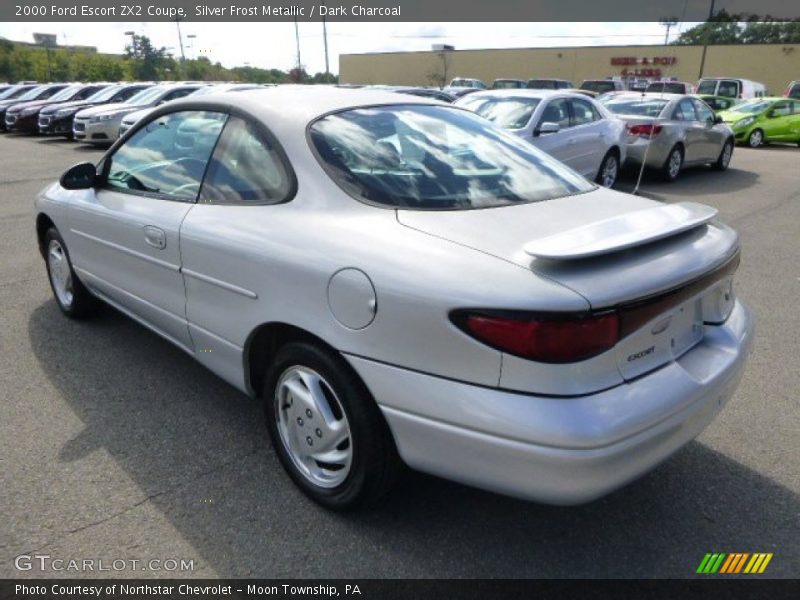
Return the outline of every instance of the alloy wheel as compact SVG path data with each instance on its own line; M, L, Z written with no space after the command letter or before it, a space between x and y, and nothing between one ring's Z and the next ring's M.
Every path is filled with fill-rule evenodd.
M51 240L48 246L47 258L49 274L52 286L58 300L65 308L69 308L73 304L74 292L72 274L68 259L65 250L58 240Z

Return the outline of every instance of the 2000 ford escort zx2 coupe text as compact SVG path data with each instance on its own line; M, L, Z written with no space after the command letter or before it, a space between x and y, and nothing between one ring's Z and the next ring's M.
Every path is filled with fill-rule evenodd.
M729 400L742 373L754 329L749 311L734 295L733 280L740 252L738 234L715 219L715 210L690 202L668 205L600 188L522 140L467 111L430 100L386 92L289 86L280 88L210 95L166 104L135 125L97 164L77 164L36 198L38 238L56 300L68 317L88 316L101 298L177 345L234 386L265 401L267 427L284 468L310 497L334 509L373 503L387 493L402 462L426 472L501 493L549 503L570 504L590 501L640 476L698 435Z

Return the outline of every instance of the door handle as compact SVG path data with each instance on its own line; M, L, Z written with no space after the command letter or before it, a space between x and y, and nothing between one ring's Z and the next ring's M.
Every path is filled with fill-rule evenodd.
M166 246L166 235L163 230L154 226L148 225L143 227L145 243L153 247L159 249L164 249Z

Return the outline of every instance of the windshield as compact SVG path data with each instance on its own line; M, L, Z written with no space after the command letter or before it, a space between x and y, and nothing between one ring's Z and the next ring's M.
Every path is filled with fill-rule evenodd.
M116 85L111 85L96 92L85 100L88 102L102 102L106 101L110 99L120 90L122 86Z
M765 110L771 106L772 102L761 100L750 100L738 104L730 109L731 112L740 112L750 114L756 114Z
M697 91L698 94L703 94L714 95L716 91L716 86L717 82L715 79L710 81L701 81L698 86Z
M527 87L533 89L558 89L558 85L555 80L541 79L533 79L528 81Z
M658 117L664 108L669 102L667 99L634 97L627 97L613 96L604 102L604 106L613 113L627 115L639 115L653 117Z
M154 86L154 87L143 90L139 92L126 101L126 104L141 106L148 105L157 100L162 95L165 93L165 89L160 86Z
M310 129L311 140L325 169L342 188L356 198L391 207L446 210L483 208L546 200L589 191L595 187L576 173L517 137L507 133L469 112L442 106L409 105L358 109L331 115L316 121Z
M13 86L0 93L0 100L5 99L12 99L17 98L23 94L31 88Z
M47 90L49 86L45 85L40 85L42 86L37 86L29 90L17 98L21 101L34 100L40 95Z
M49 98L53 101L64 100L68 100L72 98L77 92L81 90L83 86L78 85L74 86L69 86L63 89Z
M499 98L479 98L469 104L469 108L481 116L506 129L520 129L526 127L536 107L540 102L540 98L522 97L501 97Z

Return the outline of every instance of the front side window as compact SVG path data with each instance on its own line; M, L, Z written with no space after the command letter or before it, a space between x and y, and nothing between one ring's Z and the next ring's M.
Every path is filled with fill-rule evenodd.
M539 121L540 125L544 123L556 123L563 129L570 127L570 117L567 99L559 98L549 102L545 108Z
M703 121L709 123L713 123L714 119L714 114L712 110L703 102L698 100L693 100L694 107L697 114L698 120Z
M114 190L138 192L176 200L194 201L197 196L207 163L227 116L221 113L198 111L186 111L166 114L155 119L140 129L115 151L109 160L105 186Z
M534 111L540 102L539 98L517 97L484 97L465 103L472 110L479 115L493 122L500 127L508 129L521 129L527 125Z
M721 95L723 94L718 94L716 89L717 85L717 80L706 80L700 82L697 89L698 94L717 95Z
M572 109L572 114L571 125L575 126L587 124L600 119L600 116L594 108L588 101L576 99L571 99L570 102Z
M771 112L774 117L780 117L787 116L791 114L791 104L787 101L776 102Z
M199 198L199 203L229 204L253 203L258 204L283 202L290 194L292 183L281 158L271 144L255 131L252 125L237 117L231 117L227 123L217 145L207 171Z
M546 200L590 191L596 186L523 140L466 111L440 106L402 105L383 107L354 109L320 118L310 128L311 141L326 172L348 193L360 200L393 208L448 210L484 208Z
M696 117L693 105L689 99L683 99L678 104L673 113L672 119L679 121L692 121L696 120Z

